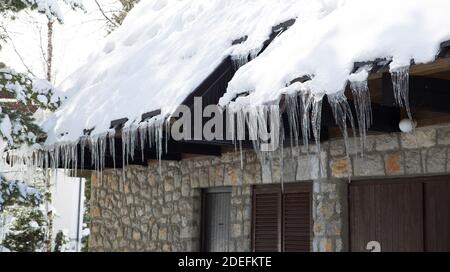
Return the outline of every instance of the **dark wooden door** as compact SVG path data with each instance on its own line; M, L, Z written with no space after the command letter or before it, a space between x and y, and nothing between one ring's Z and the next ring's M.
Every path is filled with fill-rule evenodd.
M450 176L439 176L435 177L406 178L391 180L367 181L352 182L349 188L350 234L350 247L352 251L367 251L368 242L373 241L380 243L381 251L450 251Z
M311 212L311 202L312 194L311 183L291 183L284 186L283 192L280 185L271 185L255 186L253 192L252 246L254 251L309 251L311 247L311 227L312 223Z
M367 251L371 244L378 243L382 251L386 252L399 251L423 251L423 191L421 183L398 182L390 183L386 180L379 183L353 183L350 187L350 229L351 235L350 246L352 251Z
M425 203L425 251L450 251L450 178L442 180L426 182L424 188L425 192L424 195L426 200Z
M230 229L230 217L231 193L229 188L221 188L217 189L212 189L204 192L203 201L203 250L209 252L225 252L229 251Z

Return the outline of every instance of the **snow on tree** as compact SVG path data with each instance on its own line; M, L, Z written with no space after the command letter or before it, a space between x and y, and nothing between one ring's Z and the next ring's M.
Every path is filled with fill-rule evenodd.
M54 111L60 104L59 98L55 98L54 89L49 81L35 78L29 74L19 73L0 62L0 156L5 160L4 151L8 149L14 149L28 147L46 138L45 134L35 121L34 114L39 110L47 110ZM45 245L45 250L51 251L51 240L52 212L49 208L50 194L50 186L48 180L39 192L32 190L29 184L23 181L7 180L0 172L0 213L3 224L5 215L11 220L9 226L0 225L0 229L5 227L8 231L2 242L3 246L14 251L30 251L43 250L42 246ZM62 24L63 18L60 6L61 2L74 8L84 9L80 0L12 0L0 2L0 13L5 18L14 18L16 13L24 9L35 10L46 15L50 25L55 19ZM0 41L5 42L5 33L0 32ZM6 33L8 29L1 29Z
M42 250L42 246L44 241L46 223L44 214L42 210L33 207L21 206L17 206L10 210L13 217L9 231L6 235L2 245L12 251L23 252L33 252Z
M30 186L24 182L15 180L11 181L7 181L5 178L0 176L0 213L4 210L5 207L16 205L18 204L28 206L37 206L41 204L43 197L40 191L35 188Z
M54 89L47 80L33 79L24 74L18 73L11 69L7 68L0 68L0 93L4 99L8 99L7 103L0 103L0 135L8 143L9 147L17 147L22 144L32 144L40 139L45 138L45 134L34 121L33 114L38 108L48 110L55 110L59 104L59 98L54 99Z
M34 251L42 249L45 234L46 220L42 206L43 196L39 189L33 187L22 181L13 180L9 181L0 176L0 219L2 223L2 228L7 230L5 237L1 241L1 246L13 251ZM6 225L5 221L10 221Z
M119 1L121 5L121 9L113 14L111 18L107 18L108 20L107 24L108 32L110 32L114 31L117 27L121 25L128 13L140 0L119 0Z
M2 1L0 4L0 12L5 13L15 13L24 9L35 9L40 12L45 14L49 18L57 18L59 22L63 22L63 17L60 6L61 3L68 5L74 9L84 9L84 7L81 0L12 0L8 1Z

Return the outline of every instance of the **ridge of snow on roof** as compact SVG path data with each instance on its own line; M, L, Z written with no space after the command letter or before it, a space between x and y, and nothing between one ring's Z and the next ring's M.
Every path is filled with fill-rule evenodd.
M322 11L307 17L299 17L295 24L274 41L260 56L239 69L229 84L227 92L219 103L223 106L229 103L238 93L249 92L248 96L238 98L234 104L239 108L249 105L257 105L277 101L283 92L308 91L317 95L331 94L344 90L348 80L352 80L352 72L354 63L386 58L392 60L390 67L391 72L410 65L412 59L416 64L434 61L439 51L440 43L450 39L450 0L347 0L345 1L324 1L329 3ZM306 75L313 79L302 83L296 83L287 88L292 80ZM365 80L358 77L358 81Z
M367 73L352 74L354 63L389 58L391 71L409 66L412 59L416 63L426 63L434 60L439 50L440 43L450 39L450 1L446 0L275 0L271 1L251 0L157 0L153 1L141 1L130 13L122 26L108 37L98 52L94 53L89 62L61 85L69 98L55 114L43 126L48 133L47 146L57 142L73 142L83 135L83 130L95 128L91 135L99 135L107 132L113 119L129 118L124 127L129 127L139 122L143 113L161 109L161 118L170 115L183 100L228 56L242 56L259 51L271 32L272 26L296 17L296 23L272 42L262 54L238 69L219 104L225 106L232 103L235 109L277 102L282 93L307 91L318 95L338 93L344 89L348 80L365 80ZM294 79L307 76L312 79L302 83L290 84ZM232 41L247 36L247 40L241 44L232 45ZM242 96L231 102L239 93L249 93L248 97Z
M129 14L121 27L107 37L101 48L90 57L89 62L67 79L60 87L70 98L42 125L48 134L46 144L50 145L57 142L73 142L83 135L83 130L95 128L91 135L99 135L108 131L112 120L128 118L125 127L138 123L143 113L161 109L161 115L166 116L174 111L179 104L229 55L244 55L261 49L263 42L269 37L272 27L307 11L301 0L290 0L262 1L258 0L158 0L154 1L141 1ZM241 44L232 45L232 41L247 36L247 40ZM311 4L311 10L320 6Z

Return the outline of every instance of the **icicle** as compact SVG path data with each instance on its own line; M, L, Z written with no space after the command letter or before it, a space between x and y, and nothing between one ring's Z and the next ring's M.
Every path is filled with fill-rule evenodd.
M301 127L299 121L299 97L297 93L289 95L285 95L286 103L287 107L286 108L290 130L290 139L291 149L299 149L299 128Z
M321 116L322 108L323 94L313 95L312 104L311 123L313 134L315 140L316 146L316 151L319 155L320 157L320 142L321 120ZM319 160L320 162L320 158L319 156Z
M317 94L311 95L313 94L310 95L311 99L311 128L313 136L315 141L316 149L315 153L317 158L319 172L318 174L320 178L322 175L322 166L320 142L322 140L320 139L321 133L321 116L322 108L323 94ZM307 152L309 152L309 148L307 148Z
M80 159L81 163L81 169L84 170L85 162L85 152L86 144L87 140L86 137L82 137L80 140L80 147L81 151L80 149L81 157Z
M241 56L243 55L238 55L236 56L232 56L231 60L232 62L232 66L234 70L235 71L236 71L241 67L247 63L248 63L248 57L247 55Z
M245 110L241 110L236 112L236 118L237 134L236 136L237 140L241 141L245 140L245 128L246 118L246 114Z
M258 159L261 163L265 163L266 157L267 152L265 153L260 152L261 148L261 143L269 141L271 139L266 139L262 136L268 135L269 131L268 127L269 117L269 112L270 112L268 107L262 106L263 107L258 107L257 118L256 122L257 130L256 141L254 141L255 151Z
M409 118L412 120L412 116L410 111L409 100L409 66L405 66L391 71L391 75L393 87L394 96L399 107L405 107Z
M367 132L371 125L372 121L372 115L370 95L367 83L367 79L362 81L350 81L350 86L352 93L356 111L356 116L357 118L360 137L361 149L361 156L363 153L364 149L367 144L366 140Z
M301 100L300 107L300 114L302 117L301 127L302 127L303 144L307 152L309 152L309 147L310 125L311 121L310 120L310 113L313 102L313 96L310 91L305 91L300 93Z
M137 138L138 137L137 132L138 130L136 126L132 126L128 129L129 131L129 135L130 133L129 140L129 154L131 155L131 159L134 160L135 151Z
M122 143L122 175L125 180L125 169L128 163L128 154L127 150L128 134L126 130L124 129L122 129L122 133L121 137Z
M155 119L150 122L149 123L147 128L148 136L148 143L150 148L154 147L156 151L156 156L158 160L159 166L159 171L161 175L162 167L163 142L165 137L167 141L167 137L168 136L164 137L164 129L169 123L171 118L163 118ZM167 145L166 141L165 145ZM168 133L167 130L166 133ZM167 152L167 147L166 150Z
M231 56L232 66L234 70L235 71L239 70L238 69L257 57L260 51L260 49L254 49L252 50L251 50L246 54L233 55Z
M112 156L113 160L113 166L114 170L116 168L115 151L115 130L113 130L108 133L109 142L109 146L110 156Z
M281 192L284 193L284 144L283 146L284 141L284 137L283 126L280 126L281 133L279 133L279 140L278 138L279 144L279 151L280 155L279 156L280 174Z
M352 113L346 97L343 91L332 94L328 94L328 101L332 109L332 110L336 124L338 125L343 135L347 158L349 159L349 150L347 125L347 121L349 121L354 134L354 139L356 139L355 125Z
M146 154L144 153L145 149L146 139L148 134L147 131L146 132L148 126L146 121L146 123L144 125L140 125L139 128L138 132L139 134L139 139L141 154L141 160L143 163L145 159L144 155Z
M246 112L243 110L241 110L236 112L236 122L237 130L236 141L240 142L239 143L239 149L241 165L241 169L243 166L243 160L242 145L242 141L245 140L245 136ZM236 144L235 147L236 149Z
M164 122L165 126L165 150L166 154L168 150L168 144L170 137L170 130L171 126L170 119L166 119Z
M98 140L99 144L99 149L100 165L99 165L101 173L102 175L103 170L105 167L106 148L108 146L106 145L108 138L108 133L101 135Z

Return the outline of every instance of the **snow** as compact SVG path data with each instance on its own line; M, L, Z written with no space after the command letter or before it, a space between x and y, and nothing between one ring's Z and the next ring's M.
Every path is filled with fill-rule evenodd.
M9 143L12 143L13 141L11 134L12 130L12 125L10 119L8 115L4 115L4 116L0 121L0 129L1 135L7 139ZM1 107L0 109L1 111Z
M450 38L450 17L447 13L450 9L450 2L446 0L427 0L397 1L388 0L374 1L348 0L346 1L335 1L338 5L331 5L324 16L321 12L306 18L301 18L288 30L271 44L263 54L240 69L229 85L228 92L233 94L250 91L251 95L237 99L237 103L248 104L261 104L278 98L282 89L293 79L306 75L312 76L312 80L304 84L308 89L317 94L332 94L344 89L355 62L387 58L392 60L390 67L391 71L409 66L412 59L416 64L433 61L438 52L440 43ZM223 105L230 101L222 100Z
M38 93L48 93L51 89L52 91L53 87L50 82L46 81L48 80L38 79L33 79L33 83L32 83L34 91Z
M53 26L53 45L54 43L52 84L58 85L78 68L86 63L88 57L91 52L94 45L103 40L107 33L105 26L105 20L94 0L83 1L86 12L79 9L73 10L70 6L63 4L63 1L59 0L63 18L63 24L55 22ZM46 78L47 73L43 61L43 57L41 45L47 45L47 17L43 14L36 12L22 11L14 15L16 19L12 20L5 18L1 21L7 29L11 38L7 43L2 43L2 50L0 50L0 58L2 62L22 73L27 73L29 68L37 78ZM117 0L97 0L107 14L114 10L117 10L120 5Z
M34 229L38 229L40 227L38 223L35 221L33 220L29 222L29 226Z
M255 56L275 25L292 18L298 18L293 26L274 40L262 54L240 67L219 104L226 107L239 93L250 92L248 96L241 96L233 103L235 109L268 104L277 104L281 94L301 92L318 96L308 101L314 101L314 107L319 109L323 94L334 95L334 100L343 109L347 108L344 96L338 94L345 88L348 81L365 82L369 71L352 74L354 62L381 59L390 59L390 72L403 71L412 63L426 63L434 60L441 42L450 39L450 0L412 0L408 1L378 0L286 0L282 1L236 0L223 0L183 1L157 0L153 1L142 1L132 10L122 26L105 40L92 55L88 62L63 83L60 87L69 98L55 114L43 125L48 134L47 146L59 142L73 142L83 135L83 130L95 128L91 135L102 135L109 130L110 121L126 117L130 120L125 125L125 129L135 127L141 120L141 114L159 109L163 112L159 118L164 118L174 112L177 106L230 54L235 59L241 59L249 54ZM364 120L368 123L367 99L362 97L361 110ZM289 86L292 80L306 75L312 78L304 83L297 82ZM233 46L231 41L248 36L245 42ZM360 83L358 88L365 89L365 85ZM404 92L399 94L400 99L404 98Z
M63 14L60 5L62 3L64 3L68 5L72 8L83 8L82 0L21 0L26 3L27 1L30 5L34 5L37 6L38 11L45 14L50 18L50 17L54 16L63 23Z
M128 117L127 127L140 122L141 114L161 108L162 116L166 116L174 111L179 104L228 56L258 50L271 33L271 27L296 16L301 8L299 1L291 0L264 2L256 0L234 0L170 1L158 0L156 1L141 1L130 13L122 26L109 36L86 63L60 86L70 98L43 127L48 133L47 144L75 141L83 134L83 129L95 128L91 135L99 135L107 131L112 120ZM232 41L247 35L248 39L242 44L232 46Z

